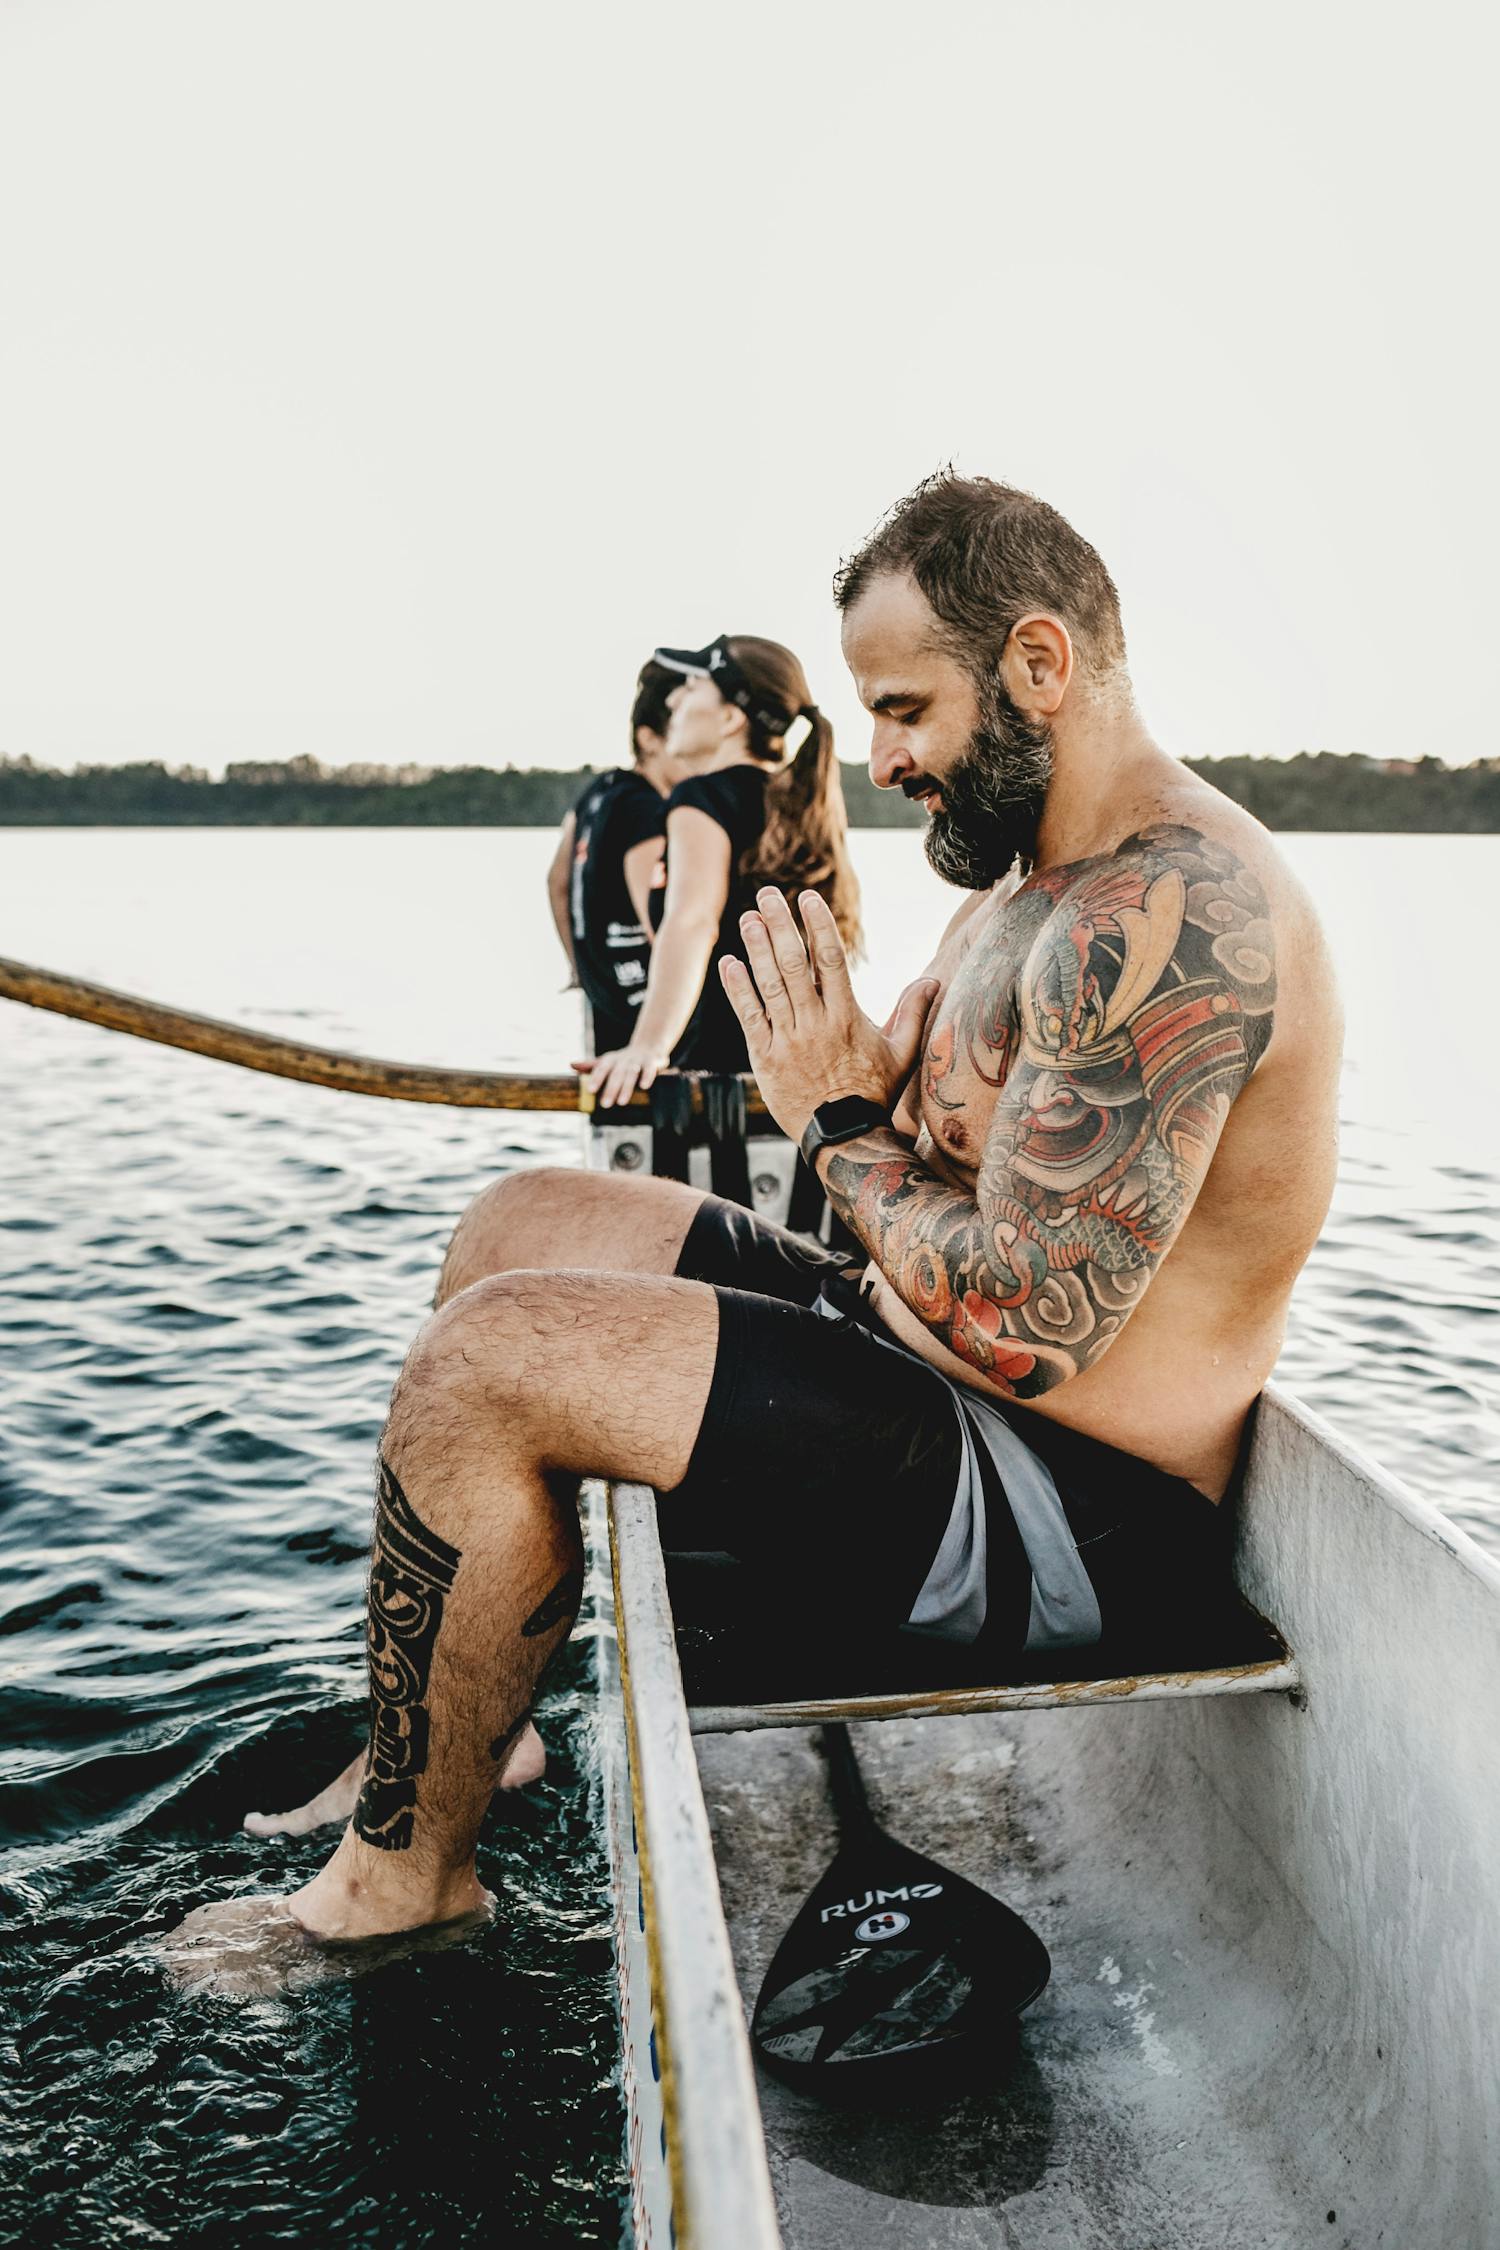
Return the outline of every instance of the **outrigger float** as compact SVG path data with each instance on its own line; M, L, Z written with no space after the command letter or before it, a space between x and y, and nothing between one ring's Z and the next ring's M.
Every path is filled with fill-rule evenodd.
M1129 1676L988 1680L948 1673L928 1642L873 1647L839 1634L815 1650L739 1622L714 1566L663 1554L654 1495L639 1486L586 1487L604 1811L612 1875L635 2250L991 2250L1498 2250L1500 2234L1500 1568L1461 1531L1274 1386L1259 1409L1236 1515L1241 1616L1203 1625L1212 1644L1142 1652ZM847 1721L888 1824L1027 1916L1051 1948L1053 1977L987 2081L949 2105L872 2114L814 2105L754 2069L746 2017L778 1940L831 1853L833 1817L813 1729ZM574 1081L418 1070L311 1050L0 961L0 994L281 1074L399 1098L507 1108L577 1109ZM737 1090L679 1083L646 1112L589 1124L590 1163L689 1173L776 1216L787 1211L794 1161Z

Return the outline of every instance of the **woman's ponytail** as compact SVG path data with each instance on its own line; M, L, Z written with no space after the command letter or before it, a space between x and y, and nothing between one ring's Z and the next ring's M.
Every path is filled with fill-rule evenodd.
M741 868L746 875L779 888L793 904L798 893L813 889L827 902L847 947L856 957L862 950L858 881L848 854L846 811L832 725L815 705L806 701L796 715L806 721L809 730L794 756L769 777L766 790L766 824L758 841L746 855Z
M834 763L833 730L830 723L814 704L808 703L796 714L808 723L808 731L795 756L782 767L769 784L769 789L776 791L789 816L804 814L818 804L828 787L828 778Z

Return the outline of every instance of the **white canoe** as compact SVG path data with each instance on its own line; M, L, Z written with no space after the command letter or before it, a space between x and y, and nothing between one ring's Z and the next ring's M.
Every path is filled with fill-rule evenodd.
M635 2243L697 2250L962 2247L967 2250L1498 2250L1500 2228L1500 1570L1470 1539L1294 1401L1273 1390L1260 1412L1238 1516L1238 1580L1289 1645L1135 1679L874 1693L862 1678L814 1695L684 1690L652 1495L637 1486L593 1491L590 1537L614 1594L601 1636L601 1746L613 1871ZM1053 1952L1053 1982L1028 2014L1010 2076L948 2110L897 2119L823 2110L755 2072L746 2016L777 1941L833 1852L833 1819L812 1723L850 1717L878 1811L897 1835L1001 1896L1036 1926Z

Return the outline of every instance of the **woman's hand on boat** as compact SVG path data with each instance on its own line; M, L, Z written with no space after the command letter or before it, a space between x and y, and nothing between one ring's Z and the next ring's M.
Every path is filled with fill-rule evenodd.
M633 1042L626 1047L587 1060L575 1061L572 1067L584 1075L587 1087L600 1108L626 1105L637 1088L645 1091L668 1065L669 1056Z
M746 1036L751 1065L769 1110L791 1139L799 1140L815 1109L828 1101L857 1094L892 1109L916 1062L926 1019L940 985L928 977L907 987L883 1028L866 1015L854 997L844 946L831 911L819 895L809 892L800 897L801 933L782 893L767 887L757 895L758 910L740 918L749 967L732 955L720 956L719 974Z

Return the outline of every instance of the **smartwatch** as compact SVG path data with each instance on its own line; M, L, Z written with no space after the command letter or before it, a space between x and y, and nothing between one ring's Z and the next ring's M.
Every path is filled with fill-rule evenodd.
M892 1125L892 1114L874 1100L852 1095L826 1102L815 1110L800 1140L800 1152L810 1171L820 1148L850 1141L874 1130L889 1130Z

